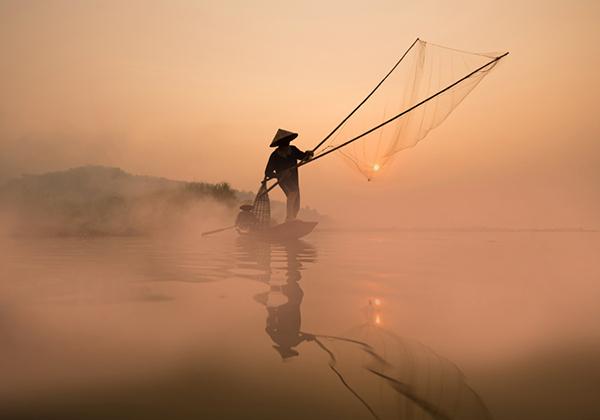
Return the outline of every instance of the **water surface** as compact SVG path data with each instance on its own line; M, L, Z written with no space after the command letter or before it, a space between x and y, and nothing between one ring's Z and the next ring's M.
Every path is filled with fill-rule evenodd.
M600 311L598 303L600 296L600 234L593 232L315 232L303 240L285 244L244 241L230 232L208 237L197 237L3 238L0 242L3 269L0 281L0 415L15 418L342 418L435 418L434 413L452 418L543 419L588 419L600 416Z

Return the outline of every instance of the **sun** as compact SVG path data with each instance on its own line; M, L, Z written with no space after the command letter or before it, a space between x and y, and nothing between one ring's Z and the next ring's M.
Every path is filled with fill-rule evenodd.
M374 167L374 169L375 171L379 170L380 166L379 168L379 165L375 164Z

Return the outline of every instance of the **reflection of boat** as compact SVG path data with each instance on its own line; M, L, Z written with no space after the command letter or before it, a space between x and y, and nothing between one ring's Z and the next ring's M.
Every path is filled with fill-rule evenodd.
M311 222L301 221L291 221L267 228L259 230L252 230L246 231L238 228L238 233L243 237L272 240L283 240L298 239L312 232L318 223L319 222Z

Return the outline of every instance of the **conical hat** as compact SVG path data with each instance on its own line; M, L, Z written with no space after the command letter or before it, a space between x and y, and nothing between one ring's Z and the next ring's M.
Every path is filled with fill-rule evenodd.
M279 128L271 144L270 143L270 147L275 147L279 146L280 142L284 140L292 141L294 139L299 135L297 133L293 133Z

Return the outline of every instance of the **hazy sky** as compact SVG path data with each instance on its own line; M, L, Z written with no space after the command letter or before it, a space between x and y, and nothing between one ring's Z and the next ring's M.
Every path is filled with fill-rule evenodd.
M295 144L302 149L313 148L365 96L417 37L433 43L474 52L511 52L506 61L478 86L441 126L414 148L401 152L391 173L379 183L366 183L333 155L301 169L302 203L342 219L397 226L600 227L600 122L596 114L600 107L600 2L596 0L474 1L201 1L0 1L0 183L24 173L41 173L90 164L117 166L130 173L209 182L228 181L236 189L257 190L270 151L269 144L278 127L301 133ZM281 199L284 195L278 190L271 197Z

